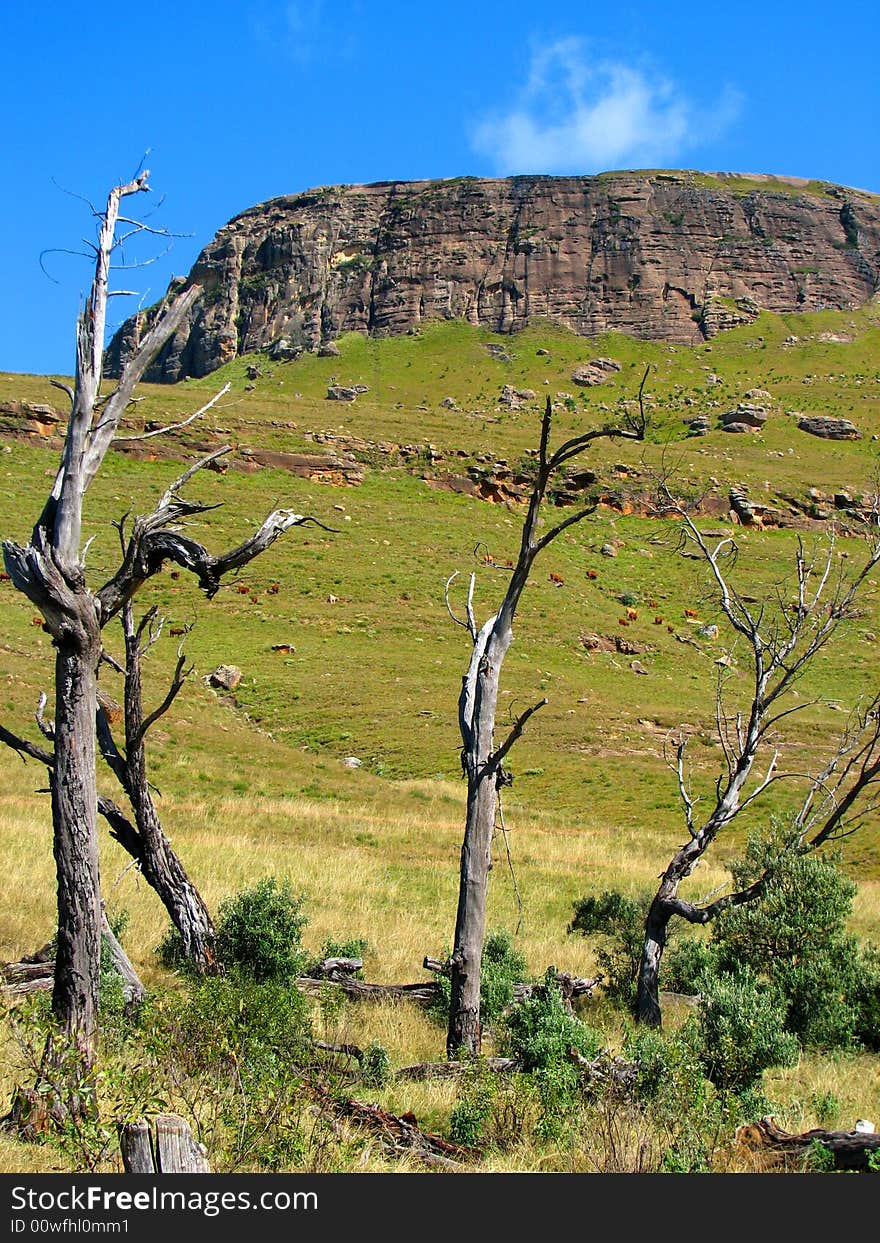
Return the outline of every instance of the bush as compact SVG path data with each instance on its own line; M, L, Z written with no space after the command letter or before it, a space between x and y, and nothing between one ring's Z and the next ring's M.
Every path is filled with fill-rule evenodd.
M773 990L761 986L754 973L746 966L721 976L706 976L701 979L697 1024L698 1031L697 1052L708 1078L718 1089L738 1092L754 1087L767 1067L795 1064L799 1051L798 1040L784 1029L785 1005Z
M718 967L718 953L714 943L706 939L694 937L687 937L671 947L664 955L663 962L665 987L674 991L691 995L698 992L698 981L704 974L716 974Z
M300 945L301 933L307 921L302 911L305 895L294 895L287 880L279 884L274 877L268 877L221 903L217 929L216 948L218 958L225 968L236 968L258 981L288 982L305 969L306 957Z
M829 1048L851 1046L865 1026L858 1017L866 999L860 992L860 954L856 940L844 930L857 887L840 872L833 857L784 851L780 855L778 841L750 841L744 862L733 870L736 883L743 886L768 866L773 870L759 899L723 911L716 921L714 943L720 972L731 972L742 965L767 982L784 1002L784 1026L806 1046Z
M644 943L646 919L651 900L649 895L643 894L633 898L616 891L605 891L597 897L584 897L574 904L574 917L568 927L568 933L578 932L585 936L600 934L608 939L596 950L596 960L605 977L604 991L612 1001L631 1011L634 1007L638 974Z
M512 1007L505 1017L502 1035L502 1042L509 1055L519 1060L524 1071L544 1070L559 1065L571 1066L569 1051L573 1049L584 1057L594 1058L602 1045L598 1034L573 1015L563 1000L560 986L553 977L552 971L548 971L543 983L535 985L530 996Z

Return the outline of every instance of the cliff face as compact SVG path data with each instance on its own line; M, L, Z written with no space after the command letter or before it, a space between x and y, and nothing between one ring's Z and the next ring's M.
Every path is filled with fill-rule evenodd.
M612 330L687 344L755 316L760 308L778 312L848 309L866 303L880 287L880 198L840 187L720 175L623 173L588 177L529 177L386 183L326 188L262 203L232 220L202 252L188 279L204 286L205 294L154 365L147 379L168 382L208 373L238 355L268 349L278 358L293 357L353 330L376 335L402 334L428 320L457 317L498 332L515 332L536 318L549 317L586 336ZM148 320L149 312L124 324L107 350L106 370L112 375Z

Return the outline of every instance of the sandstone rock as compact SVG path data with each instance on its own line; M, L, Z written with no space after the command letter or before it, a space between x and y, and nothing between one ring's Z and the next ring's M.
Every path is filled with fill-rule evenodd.
M754 401L764 403L769 403L772 399L771 395L768 391L758 388L754 388L748 390L745 394L745 398L750 401Z
M722 426L727 429L729 425L740 424L746 425L752 429L761 428L767 421L767 413L764 407L756 404L741 402L735 408L721 415Z
M848 420L840 418L834 418L826 416L801 416L798 420L798 428L812 435L823 438L838 440L850 440L859 439L861 435L858 428Z
M737 434L740 433L750 433L757 430L754 424L737 421L723 423L721 430L725 432Z
M327 389L326 399L337 401L352 402L356 400L358 395L358 390L354 387L349 387L338 385L330 385Z
M577 367L570 377L575 384L582 386L597 386L605 383L608 377L607 373L604 368L597 367L590 363Z
M320 345L317 352L319 357L339 357L341 352L336 342L331 340L325 342Z
M224 664L217 667L208 677L209 684L213 687L233 692L241 682L242 672L237 666Z
M503 388L498 400L500 404L506 405L512 408L517 409L531 401L534 401L537 395L535 391L530 389L517 390L513 386L506 384Z
M303 352L303 347L294 343L290 338L281 337L271 343L268 348L268 356L273 361L291 361L300 357Z

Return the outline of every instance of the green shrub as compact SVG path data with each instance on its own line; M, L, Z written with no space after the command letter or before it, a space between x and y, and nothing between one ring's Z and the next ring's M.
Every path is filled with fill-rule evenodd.
M306 919L302 912L305 895L294 895L288 881L278 883L274 877L267 877L221 903L217 928L216 947L218 959L226 969L236 968L259 981L290 981L304 970L307 959L299 943Z
M562 998L561 988L549 970L543 983L534 985L531 996L515 1004L505 1015L502 1032L502 1042L508 1054L521 1062L524 1071L537 1071L560 1065L571 1066L569 1051L573 1049L584 1057L594 1058L602 1045L598 1034L573 1015Z
M212 1170L250 1169L279 1170L301 1161L307 1142L304 1113L302 1081L312 1060L312 1033L307 999L296 989L276 980L257 981L247 972L233 967L226 975L198 979L183 997L171 994L152 998L144 1008L135 1055L152 1092L164 1090L175 1108L186 1113L211 1154Z
M714 940L718 969L723 973L745 966L768 983L784 1002L784 1026L806 1046L825 1048L844 1047L854 1044L865 1026L858 1016L868 998L860 991L861 965L857 941L845 932L856 886L840 872L834 858L789 850L779 853L779 839L750 842L743 862L733 869L735 882L742 887L768 866L772 872L759 899L724 910L715 921Z
M708 1078L718 1089L739 1092L755 1086L766 1068L795 1064L799 1049L797 1038L784 1030L785 1004L771 989L762 986L751 969L746 966L719 976L706 976L701 979L697 1022L698 1034L697 1051Z
M373 1042L365 1049L360 1071L362 1084L369 1087L383 1087L390 1079L390 1060L387 1050L380 1044Z
M880 1052L880 953L875 946L869 946L861 952L856 972L857 980L851 995L855 1012L854 1033L856 1038L865 1048L875 1052Z
M645 923L651 900L646 894L633 898L616 891L605 891L597 897L588 896L577 901L574 906L574 917L568 927L568 933L578 932L585 936L599 935L607 938L596 949L596 961L605 977L604 987L606 994L613 1002L631 1011L634 1007L638 975L645 938Z
M718 968L718 953L715 944L707 939L687 936L664 953L663 964L664 987L685 994L694 994L698 992L698 980L705 974L714 974Z

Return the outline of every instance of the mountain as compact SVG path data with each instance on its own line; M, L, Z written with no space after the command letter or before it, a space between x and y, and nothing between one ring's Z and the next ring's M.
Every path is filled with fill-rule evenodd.
M238 356L265 350L279 361L324 348L350 330L383 337L415 331L426 321L458 318L497 332L513 333L543 317L588 337L613 329L641 338L693 343L756 317L760 310L781 312L855 309L872 299L880 286L880 197L823 182L765 176L684 172L624 172L585 177L471 178L326 187L260 204L233 218L201 253L186 281L202 284L205 294L147 374L150 381L169 382L207 374ZM152 316L149 310L125 322L108 347L105 371L113 376Z

